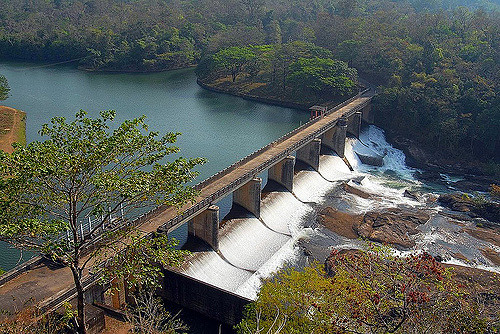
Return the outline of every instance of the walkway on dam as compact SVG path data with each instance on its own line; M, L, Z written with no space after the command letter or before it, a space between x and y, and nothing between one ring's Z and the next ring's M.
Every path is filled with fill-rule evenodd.
M246 160L235 168L229 168L225 173L221 173L201 183L198 189L200 193L196 199L196 203L185 205L180 211L195 214L202 211L210 205L217 202L207 203L207 199L219 198L223 198L245 182L258 174L249 175L268 163L275 162L276 158L286 153L311 136L318 137L327 128L333 127L342 116L349 116L368 104L373 96L373 92L369 91L351 100L345 105L321 118L315 120L302 126L298 132L294 133L283 140L279 140L259 151L251 159ZM0 286L0 311L14 312L23 309L30 300L42 306L53 305L63 301L72 299L75 294L71 293L74 288L72 275L70 269L50 266L49 261L45 261L34 268L16 277ZM136 229L145 234L157 231L161 226L166 230L172 230L183 224L190 215L185 213L179 220L179 211L172 207L155 209L153 214L148 216L136 225Z

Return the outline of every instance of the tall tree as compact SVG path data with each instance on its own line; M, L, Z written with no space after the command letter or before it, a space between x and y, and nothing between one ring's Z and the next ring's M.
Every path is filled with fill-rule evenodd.
M46 254L71 270L77 294L77 331L85 334L84 298L82 282L85 270L98 254L99 248L95 242L98 236L103 245L115 242L122 234L104 227L119 224L113 217L123 209L127 212L160 204L174 205L178 206L193 199L196 192L185 184L198 174L191 169L205 161L201 158L191 159L178 158L172 161L166 161L167 156L180 150L173 145L179 133L169 133L160 138L157 133L148 131L144 116L126 121L113 130L109 127L115 116L115 111L103 111L97 119L88 118L85 111L79 111L72 123L61 117L53 118L50 125L45 124L39 133L48 140L32 142L25 147L16 144L13 154L0 153L0 240L7 241L16 247ZM81 224L92 217L102 217L84 232ZM89 246L93 246L94 250L89 252Z
M237 77L242 71L245 65L255 58L256 56L252 49L247 47L229 47L231 48L224 49L216 53L212 58L217 67L222 69L230 74L233 82L235 82Z
M287 78L289 85L296 94L304 94L307 96L319 96L323 95L330 96L343 96L355 93L357 89L357 73L355 69L349 68L345 62L335 60L328 58L322 58L314 57L309 59L305 58L300 58L290 66L290 73Z

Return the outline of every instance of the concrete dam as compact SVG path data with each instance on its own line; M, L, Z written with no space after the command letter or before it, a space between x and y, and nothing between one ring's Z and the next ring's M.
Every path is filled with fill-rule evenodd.
M216 195L207 208L187 221L190 240L186 248L193 252L183 267L165 271L164 298L170 301L203 314L224 323L232 325L239 321L244 306L256 297L261 281L296 255L295 244L302 234L301 219L312 212L323 191L318 188L325 187L351 173L349 162L345 160L346 133L359 137L361 121L370 122L370 103L363 103L345 113L342 104L337 111L341 116L332 124L326 119L333 111L312 121L330 123L296 146L289 147L279 154L275 161L246 174L249 179L235 187L229 192ZM173 220L169 232L173 231L180 224ZM226 211L219 208L218 203L225 203ZM371 101L371 95L367 95L365 102Z
M333 108L325 110L321 115L195 186L200 193L194 203L185 206L179 211L172 207L159 207L129 223L146 235L155 231L170 233L187 223L191 239L200 241L192 248L193 254L182 268L166 269L163 297L170 301L203 314L226 324L234 324L239 321L243 307L255 297L263 278L277 269L296 251L293 246L301 230L298 220L312 211L316 196L322 192L318 185L331 183L339 174L351 172L345 162L347 132L358 138L362 121L371 123L371 102L374 92L368 88L352 98ZM76 292L72 285L71 273L68 268L47 269L48 263L35 259L3 276L0 285L0 296L5 296L5 303L12 304L10 296L30 282L39 287L53 281L53 276L59 277L57 286L50 285L51 289L33 291L44 311L52 310L74 297ZM107 287L99 286L97 278L88 273L84 282L87 303L107 303L104 294ZM124 289L107 304L118 308L127 298L127 291ZM221 212L217 204L229 200L234 204L229 216ZM338 172L331 173L332 164ZM14 303L22 303L23 299L19 298ZM112 284L123 285L120 281ZM328 154L321 154L327 149Z

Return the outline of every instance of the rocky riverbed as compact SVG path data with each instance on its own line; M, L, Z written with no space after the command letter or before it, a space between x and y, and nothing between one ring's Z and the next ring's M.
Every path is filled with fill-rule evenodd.
M355 172L348 177L338 181L325 197L310 218L310 226L315 232L300 240L300 245L309 262L313 260L324 261L332 249L359 249L365 247L366 242L385 244L392 248L396 254L404 255L416 252L426 251L443 263L454 268L466 279L480 280L481 277L500 272L500 198L494 196L491 185L494 180L480 175L475 179L468 175L447 174L442 171L411 168L407 166L404 154L382 140L380 130L373 130L371 134L366 132L360 141L351 140L349 150L355 152L346 158L354 165ZM365 163L355 155L356 146L361 143L383 157L384 166L371 166Z

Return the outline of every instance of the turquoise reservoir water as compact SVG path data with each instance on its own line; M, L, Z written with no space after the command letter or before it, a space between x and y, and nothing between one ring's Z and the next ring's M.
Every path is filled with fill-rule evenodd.
M143 115L147 116L150 130L166 133L170 131L183 133L177 143L181 150L181 155L187 157L202 156L210 161L199 169L200 175L197 181L204 179L281 136L308 120L307 112L263 104L223 94L206 91L197 85L193 69L151 74L125 74L91 73L81 71L69 66L54 66L42 67L38 64L14 63L1 62L0 73L7 77L11 90L11 96L1 104L25 111L27 115L27 142L42 139L37 133L43 123L48 123L51 117L60 116L72 118L79 109L83 109L95 116L99 110L113 109L117 111L117 122ZM18 252L0 244L0 268L11 269L19 258Z

